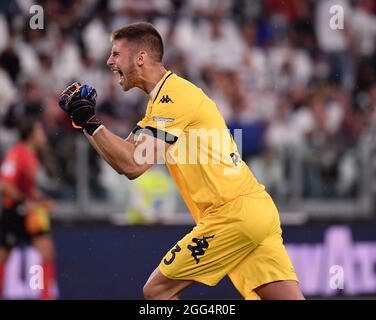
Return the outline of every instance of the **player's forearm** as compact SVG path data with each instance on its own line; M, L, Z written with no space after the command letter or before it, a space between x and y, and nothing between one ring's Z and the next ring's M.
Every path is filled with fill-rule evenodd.
M137 164L134 159L135 145L115 135L105 128L105 127L100 130L93 136L88 138L89 140L97 151L105 161L107 161L118 173L123 174L129 178L129 179L133 179L139 176L143 171Z

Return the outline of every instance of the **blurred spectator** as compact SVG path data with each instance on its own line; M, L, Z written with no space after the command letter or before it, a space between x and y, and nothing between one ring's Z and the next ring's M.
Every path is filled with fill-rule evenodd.
M104 23L103 18L98 17L91 20L84 29L82 33L83 37L83 42L85 46L87 52L85 58L91 59L95 64L99 64L103 63L109 52L111 48L111 44L109 41L110 37L110 33L107 29Z
M360 0L352 13L351 20L354 36L356 40L355 47L357 48L359 56L363 58L368 58L372 57L375 53L376 39L376 17L374 13L376 8L374 1L370 0Z
M17 81L21 70L20 67L20 61L18 56L11 44L9 43L7 47L6 46L0 56L0 66L7 72L9 76L15 84Z
M350 20L351 10L347 0L319 0L316 7L315 18L315 22L316 34L319 48L325 55L326 60L329 66L329 76L331 80L340 85L346 89L352 89L353 85L353 76L352 63L350 53ZM332 29L330 23L333 17L333 13L330 9L335 6L339 6L343 11L343 20L344 24L343 29Z
M16 97L16 89L12 81L7 72L0 67L0 87L2 88L0 91L0 120L3 120L4 115L6 114L9 108L10 104L11 104L15 101Z
M246 86L252 90L261 90L270 87L270 81L271 83L270 75L268 71L270 66L268 66L268 56L264 50L257 46L257 27L255 24L251 24L247 23L242 26L242 30L243 40L245 44L245 47L242 58L243 67L239 70Z
M82 62L78 45L74 42L70 40L68 36L64 34L60 34L56 40L56 45L54 49L53 71L56 76L56 80L58 81L59 87L63 87L77 79L80 69L81 71Z
M291 87L298 85L307 86L312 76L312 63L310 57L303 50L289 46L279 46L270 49L270 64L273 80L274 89L284 92Z
M234 22L229 19L225 19L221 13L215 13L210 16L209 21L205 20L201 22L197 25L197 31L196 45L193 47L189 57L190 61L194 68L199 68L205 73L210 72L211 68L227 69L231 69L235 70L236 66L241 65L241 56L244 46L239 29L236 26Z
M5 49L5 47L7 46L9 39L8 41L9 36L8 31L8 27L6 19L4 15L2 14L0 14L0 52Z
M376 19L375 12L376 6L374 1L370 0L360 0L356 6L351 19L354 37L355 41L354 48L358 62L357 77L357 84L359 88L364 89L376 78L375 64L376 62L376 53L375 49L376 43Z

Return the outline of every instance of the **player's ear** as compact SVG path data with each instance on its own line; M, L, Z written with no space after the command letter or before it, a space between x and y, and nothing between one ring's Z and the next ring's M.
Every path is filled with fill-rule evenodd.
M145 51L140 51L137 56L137 60L136 62L139 67L141 67L145 62L147 54Z

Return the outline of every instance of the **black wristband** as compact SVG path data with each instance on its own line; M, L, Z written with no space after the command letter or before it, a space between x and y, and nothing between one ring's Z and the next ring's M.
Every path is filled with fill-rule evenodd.
M83 123L82 127L85 131L87 133L92 136L99 127L102 126L101 122L97 119L95 115L93 117L88 120L84 123Z
M95 104L93 101L85 99L79 99L71 104L70 108L72 109L71 116L73 122L76 126L80 127L85 130L85 132L92 136L96 130L102 125L100 121L96 118L95 111Z

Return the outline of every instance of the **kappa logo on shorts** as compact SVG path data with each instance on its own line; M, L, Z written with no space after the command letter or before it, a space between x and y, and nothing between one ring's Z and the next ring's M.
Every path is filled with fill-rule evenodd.
M197 245L193 246L194 245L188 245L187 248L192 252L192 256L195 260L197 265L200 261L201 260L197 257L199 256L203 256L205 254L205 250L208 249L209 245L208 241L206 240L214 238L215 235L211 235L213 236L205 236L202 238L193 238L192 241L193 242Z

